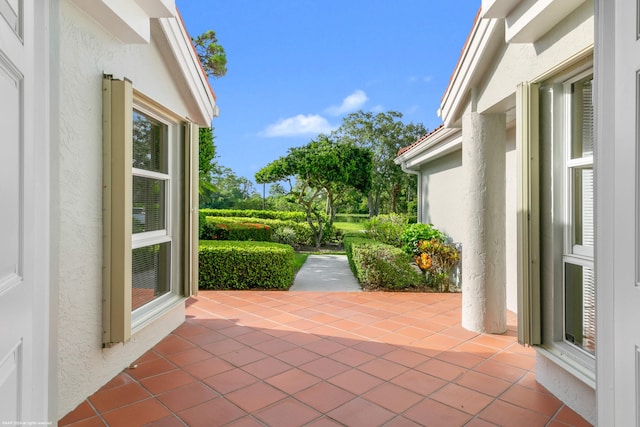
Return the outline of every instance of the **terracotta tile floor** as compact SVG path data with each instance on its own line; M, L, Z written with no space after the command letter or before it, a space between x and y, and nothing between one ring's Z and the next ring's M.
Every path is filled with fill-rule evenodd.
M461 295L457 294L263 292L203 292L187 301L187 321L137 361L137 368L125 370L60 421L59 426L286 426L585 426L589 425L536 382L534 372L534 351L518 346L515 336L515 316L509 315L510 330L504 335L481 335L468 332L460 326Z

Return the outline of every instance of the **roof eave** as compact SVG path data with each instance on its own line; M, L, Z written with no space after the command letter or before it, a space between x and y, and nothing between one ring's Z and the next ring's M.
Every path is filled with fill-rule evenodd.
M461 129L441 127L418 144L400 155L394 159L395 163L402 166L403 168L416 170L422 165L458 149L461 145L462 141L462 136Z
M188 118L201 127L210 127L213 119L218 113L218 108L216 104L216 98L198 58L192 44L191 39L187 32L182 20L179 16L175 18L162 18L158 19L161 28L166 38L171 51L182 74L191 96L197 105L198 116Z
M443 121L445 127L452 127L459 119L465 106L467 96L470 90L479 79L483 67L487 67L483 59L491 55L492 41L502 27L499 23L500 19L482 19L478 18L475 22L463 51L451 77L450 82L443 96L438 114Z

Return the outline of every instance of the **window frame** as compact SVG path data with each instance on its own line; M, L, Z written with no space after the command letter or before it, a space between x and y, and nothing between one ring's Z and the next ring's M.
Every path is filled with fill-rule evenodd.
M565 233L563 255L571 259L578 258L590 260L593 264L594 252L594 247L586 245L577 245L573 244L575 233L575 225L574 216L575 212L574 195L574 185L575 181L572 172L581 169L590 169L593 171L594 162L593 151L590 155L579 157L572 157L571 152L573 122L572 105L572 85L590 76L593 78L593 71L589 70L581 73L564 82L563 84L564 96L564 134L563 153L564 161L563 194L565 203L564 210L564 215Z
M133 335L174 308L184 303L185 298L197 292L198 267L197 263L198 235L198 126L187 119L176 114L133 88L132 82L126 78L116 79L106 73L102 80L103 110L103 282L102 338L103 348L130 341ZM176 169L169 185L173 198L167 206L165 229L159 231L136 233L145 235L133 237L133 115L134 109L157 120L170 123L173 128L173 139L178 155L169 162ZM141 247L148 243L166 239L165 233L171 237L171 291L159 297L132 313L132 247Z
M570 85L593 74L591 63L584 68L571 70L541 84L541 89L543 86L552 87L552 93L550 100L553 107L551 122L552 131L550 137L552 146L548 148L553 164L551 168L555 178L550 189L544 188L540 182L540 192L551 190L551 196L553 206L551 226L555 228L560 224L562 229L557 233L552 232L552 244L555 248L551 257L553 276L550 283L541 280L540 285L542 294L548 293L552 294L552 306L542 311L542 323L548 322L549 328L543 328L540 349L548 357L583 380L587 384L595 387L595 357L586 351L565 340L565 264L569 259L572 263L593 269L593 258L585 254L572 253L573 249L572 243L574 233L571 207L573 193L571 189L570 170L587 165L594 157L586 158L570 159L571 133L571 100L567 90ZM544 106L540 105L540 115Z
M575 192L575 181L574 172L579 169L593 169L593 151L590 155L579 157L572 157L574 120L573 101L574 93L572 89L573 85L589 77L593 80L593 70L588 70L577 74L563 82L563 86L564 112L561 125L563 130L562 142L563 162L562 167L564 172L561 184L561 189L563 204L563 212L562 223L564 229L562 247L562 273L560 295L562 295L562 318L555 321L562 324L560 337L556 336L556 340L560 340L565 344L570 346L570 354L574 354L580 360L584 362L584 355L593 360L593 369L595 369L595 355L567 340L566 335L566 314L565 309L567 301L566 280L566 263L594 270L594 247L586 245L576 245L574 241L576 229L575 216L576 207ZM573 349L580 353L575 354Z
M171 171L174 154L170 148L173 139L177 139L177 135L174 135L176 127L178 123L173 122L159 114L155 113L153 109L148 107L138 98L134 94L133 112L138 112L157 121L166 127L165 141L167 152L167 172L163 173L149 170L132 167L132 177L138 177L161 180L167 183L164 190L165 203L164 216L165 227L163 229L146 232L136 233L132 233L132 249L148 246L155 244L165 243L171 241L172 222L171 212L172 200L172 176Z
M564 341L564 246L566 230L563 224L566 218L564 192L565 178L566 104L564 84L593 74L593 61L590 55L586 54L568 60L531 81L519 83L516 95L516 145L518 157L518 284L518 339L521 344L534 346L539 353L591 387L595 388L595 360L591 355L572 344Z
M167 305L171 306L177 299L181 300L180 289L178 285L180 268L177 253L179 249L176 232L182 228L174 222L180 220L175 218L175 204L181 198L175 193L179 191L179 168L177 164L181 156L176 154L176 150L181 149L180 142L179 128L181 124L179 119L161 111L134 89L133 108L130 114L137 112L154 120L165 126L164 144L166 144L167 168L166 173L152 171L144 169L132 168L131 172L132 176L162 180L166 182L165 189L165 229L131 234L131 244L132 250L159 244L169 243L170 250L169 281L169 290L163 294L137 308L132 310L131 321L132 332L138 330L159 313L163 312Z

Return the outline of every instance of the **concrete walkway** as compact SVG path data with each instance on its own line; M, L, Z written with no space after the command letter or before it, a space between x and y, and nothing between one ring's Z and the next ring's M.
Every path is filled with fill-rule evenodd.
M361 292L361 287L357 280L354 276L349 267L346 255L309 255L305 263L299 271L294 279L294 283L289 290L294 291L340 292Z

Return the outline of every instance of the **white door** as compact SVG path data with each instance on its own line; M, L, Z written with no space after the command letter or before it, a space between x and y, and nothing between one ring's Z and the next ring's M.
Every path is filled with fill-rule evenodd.
M0 425L22 425L26 422L47 421L47 395L48 325L45 302L48 297L48 281L42 273L49 261L40 257L44 252L37 245L48 245L48 227L42 228L43 219L38 216L48 212L35 212L42 204L37 196L44 193L40 185L46 181L47 170L40 170L39 163L47 151L47 133L37 129L48 124L46 117L36 117L42 110L34 101L37 89L43 86L36 79L35 37L44 31L35 27L36 15L33 0L0 0ZM47 15L41 10L37 13L41 18ZM47 102L45 95L40 102Z
M596 11L596 80L598 98L596 98L598 147L596 152L597 184L596 200L597 212L596 270L598 287L597 312L598 323L597 340L597 368L598 424L604 426L640 426L640 144L640 14L640 0L598 0Z

